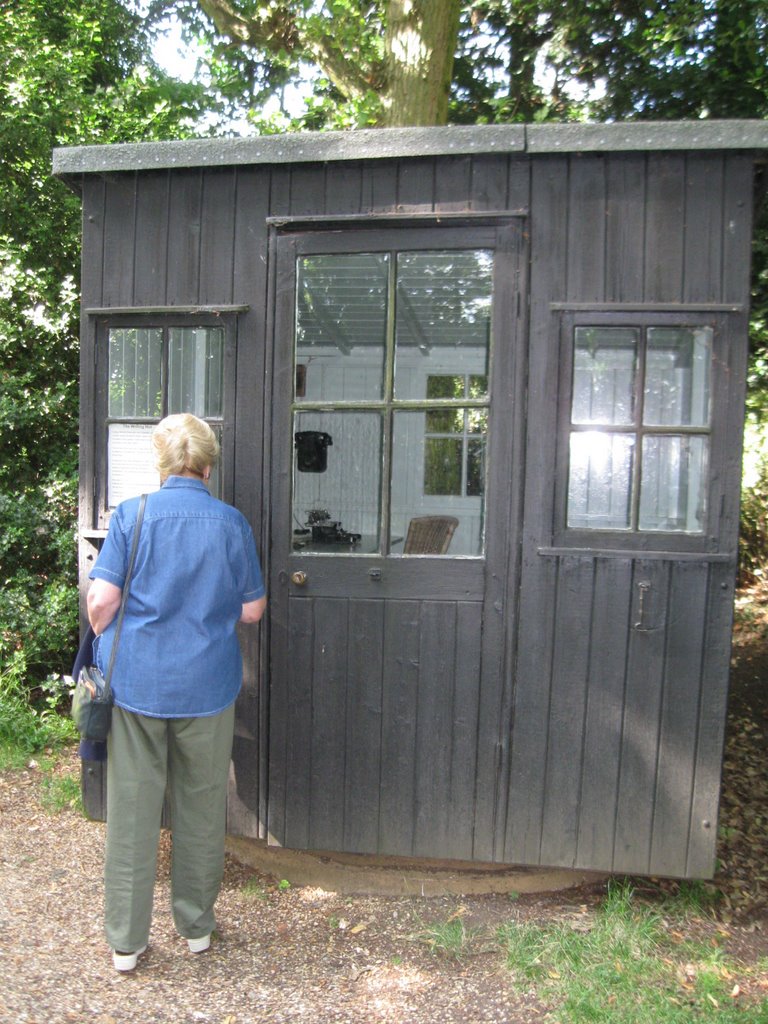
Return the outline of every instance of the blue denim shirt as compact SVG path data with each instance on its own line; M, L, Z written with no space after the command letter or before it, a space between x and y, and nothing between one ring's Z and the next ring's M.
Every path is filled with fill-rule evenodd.
M112 679L116 706L145 715L164 718L210 716L226 709L235 699L242 683L242 660L236 629L243 605L266 594L252 530L241 512L211 496L202 481L172 475L158 491L148 496ZM122 502L113 513L107 537L89 577L107 581L123 588L137 517L139 497ZM94 644L97 664L106 675L118 615Z

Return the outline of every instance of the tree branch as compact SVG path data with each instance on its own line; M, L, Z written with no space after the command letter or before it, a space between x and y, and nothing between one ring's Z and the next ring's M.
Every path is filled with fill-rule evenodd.
M369 91L380 86L381 69L365 69L341 52L334 45L331 35L323 34L315 40L306 40L304 46L305 53L321 68L336 88L348 99L360 98Z
M219 34L237 43L262 48L274 53L282 51L293 53L301 43L295 19L290 9L290 4L270 9L268 17L244 17L226 0L198 0L201 10L210 18Z

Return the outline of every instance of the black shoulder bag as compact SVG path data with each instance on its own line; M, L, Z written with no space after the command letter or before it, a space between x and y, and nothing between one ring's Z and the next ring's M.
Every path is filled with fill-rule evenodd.
M106 678L102 674L96 665L85 665L80 669L72 701L72 718L83 739L100 742L105 742L110 729L113 703L111 688L111 680L130 586L141 527L143 519L147 495L142 493L139 507L133 541L129 560Z

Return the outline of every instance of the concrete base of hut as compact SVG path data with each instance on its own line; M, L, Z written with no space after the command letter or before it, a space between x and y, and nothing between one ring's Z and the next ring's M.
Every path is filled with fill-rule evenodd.
M311 886L349 895L419 896L542 893L568 889L599 881L605 874L577 870L534 868L461 861L390 857L317 851L297 851L269 845L265 841L229 836L227 842L228 853L241 863L273 877L290 881L292 885Z

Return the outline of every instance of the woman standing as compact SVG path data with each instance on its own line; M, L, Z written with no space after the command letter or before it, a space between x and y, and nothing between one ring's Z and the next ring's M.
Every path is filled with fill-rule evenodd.
M172 834L171 897L174 923L193 953L207 950L215 923L213 908L223 875L227 784L234 726L234 703L243 679L236 623L258 623L266 607L265 589L252 531L240 512L209 495L206 484L220 449L212 428L192 414L168 416L155 427L152 441L162 487L148 496L112 679L115 705L108 744L105 888L105 930L116 970L132 971L149 940L158 842L166 785L169 790ZM119 504L112 517L107 538L90 575L92 580L87 600L89 620L96 634L96 662L104 672L109 660L140 500L136 497Z

